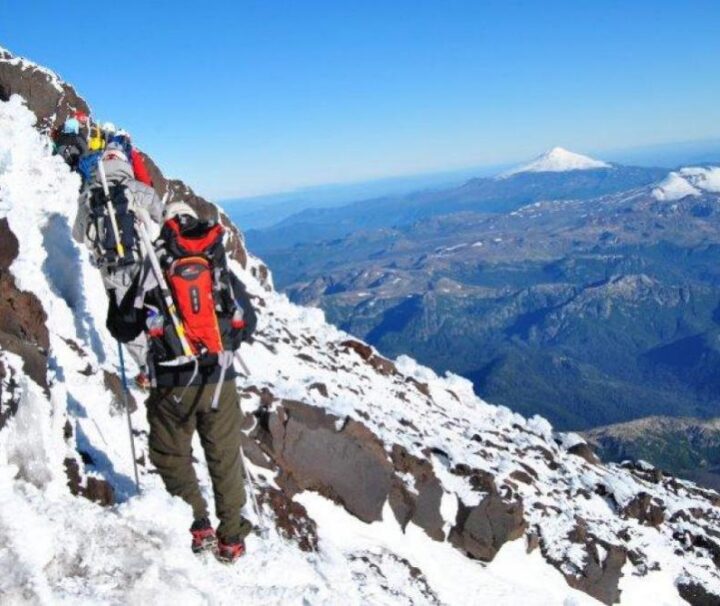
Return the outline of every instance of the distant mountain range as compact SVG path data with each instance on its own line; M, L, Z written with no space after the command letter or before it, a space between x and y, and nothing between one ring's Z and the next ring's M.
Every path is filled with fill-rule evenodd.
M353 234L359 229L374 229L406 226L426 218L460 212L507 213L532 203L547 200L586 199L648 185L657 181L667 174L666 169L613 165L599 167L588 167L582 170L559 170L541 172L517 169L512 173L494 177L472 179L460 186L441 190L422 191L401 196L388 196L359 202L341 207L303 210L264 230L248 230L247 241L257 250L266 255L296 244L341 238Z
M447 189L461 185L470 179L496 175L511 168L512 163L502 163L408 175L374 179L366 181L308 186L284 192L221 200L221 204L232 219L245 230L254 229L266 229L291 216L306 209L328 208L346 205L361 200L392 196L399 196L426 190ZM673 167L720 162L720 139L706 139L693 141L668 143L606 151L603 156L610 163L647 167L663 167L669 169Z
M528 414L541 413L564 429L586 429L652 415L711 417L720 414L720 310L720 169L701 167L676 170L615 165L556 149L527 165L496 178L479 178L446 190L372 200L343 207L298 213L270 229L247 234L249 243L270 263L277 281L295 301L322 306L330 320L392 354L408 353L440 371L451 370L472 379L480 396Z

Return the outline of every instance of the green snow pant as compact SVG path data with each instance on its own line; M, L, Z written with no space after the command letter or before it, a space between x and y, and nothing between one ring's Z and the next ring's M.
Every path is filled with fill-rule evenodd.
M169 493L180 497L191 505L195 520L208 516L207 504L201 493L192 461L192 449L191 442L194 432L198 431L212 481L217 516L220 521L217 534L224 539L237 536L243 538L251 531L251 524L240 514L246 499L244 485L245 476L240 451L241 416L234 380L223 383L217 410L212 410L211 405L216 385L189 386L181 402L176 402L174 397L181 397L183 387L153 387L146 403L150 431L149 444L150 460L159 472Z

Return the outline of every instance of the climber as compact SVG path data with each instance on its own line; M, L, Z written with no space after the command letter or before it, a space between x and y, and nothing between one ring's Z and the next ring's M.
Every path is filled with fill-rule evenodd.
M106 144L102 129L99 124L95 124L90 127L90 135L88 141L88 148L90 152L95 152L103 150Z
M135 179L149 186L153 187L153 182L142 155L132 144L130 134L122 129L117 131L110 139L109 142L121 145L127 157L131 163Z
M221 225L201 222L193 209L185 203L175 202L167 206L160 238L156 242L156 257L146 259L140 281L124 298L114 320L107 325L115 338L125 342L141 331L147 331L149 343L148 365L154 382L146 403L149 426L149 458L160 474L169 493L182 498L192 507L194 520L191 526L191 549L196 553L211 551L223 562L233 562L245 552L245 539L252 526L240 513L245 503L244 469L240 451L241 417L232 361L235 350L250 337L255 327L256 317L243 285L227 266ZM201 492L193 466L191 441L197 429L209 468L215 499L215 510L220 522L216 533L209 520L207 503Z
M115 126L112 122L106 122L102 124L101 129L104 139L104 143L103 147L108 144L113 135L114 136L117 130Z
M140 269L141 251L135 228L135 219L138 211L146 211L157 224L161 222L163 205L153 189L134 178L132 167L120 144L111 142L104 151L84 156L80 163L84 186L78 201L79 206L73 229L73 237L80 243L85 242L90 250L94 264L99 267L109 299L108 319L126 293ZM137 338L127 345L129 353L139 367L139 372L135 378L136 385L144 389L149 387L146 365L147 340L141 333ZM103 171L109 190L112 204L108 206L97 164L102 163ZM114 213L115 222L120 232L123 255L119 255L110 212Z
M63 158L73 171L77 171L80 159L88 150L87 142L84 137L80 134L80 124L76 118L69 118L64 124L61 132L57 137L54 143L54 149L53 153L62 156Z
M77 110L73 112L71 117L78 121L79 125L79 134L84 138L86 142L89 142L90 134L90 119L87 113L81 110Z

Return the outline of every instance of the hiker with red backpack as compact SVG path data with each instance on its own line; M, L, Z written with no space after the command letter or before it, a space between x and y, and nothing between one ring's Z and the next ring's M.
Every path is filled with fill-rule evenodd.
M169 493L182 498L192 507L194 520L190 528L192 536L191 549L197 553L212 551L220 561L233 562L245 552L245 539L252 527L240 513L246 501L241 444L241 417L233 364L235 352L243 341L249 340L255 328L256 316L244 286L228 267L223 242L224 229L220 224L203 222L188 204L176 202L167 206L160 236L147 254L142 274L123 300L116 316L108 325L114 337L125 343L144 330L149 340L148 362L153 384L146 403L149 426L149 454ZM212 481L216 513L220 522L216 533L209 519L208 506L201 492L194 468L191 441L196 430L199 434ZM149 247L149 239L141 224L141 236Z
M73 236L76 241L87 245L91 253L91 260L100 270L109 301L108 319L110 318L140 270L143 256L136 230L136 219L138 212L147 213L158 225L162 220L163 204L153 189L135 179L132 167L120 143L109 143L104 151L84 156L80 164L84 185L78 201L79 205L73 229ZM146 366L147 342L144 335L140 335L127 345L128 351L140 370L134 380L138 387L145 389L150 388Z

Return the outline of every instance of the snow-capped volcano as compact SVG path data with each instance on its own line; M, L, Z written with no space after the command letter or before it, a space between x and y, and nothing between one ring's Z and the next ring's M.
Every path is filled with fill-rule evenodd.
M569 151L561 147L554 147L527 164L519 166L501 174L500 177L508 177L519 173L538 172L563 172L579 170L586 170L604 168L610 168L611 165L603 161L597 160L587 156Z

